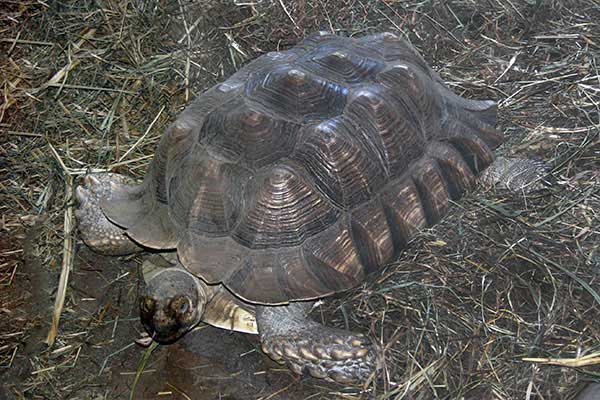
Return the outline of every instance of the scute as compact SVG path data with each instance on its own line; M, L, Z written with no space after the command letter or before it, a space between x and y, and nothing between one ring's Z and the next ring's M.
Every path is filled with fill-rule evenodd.
M180 260L185 267L208 283L213 284L224 283L243 266L243 259L249 251L229 236L219 237L211 237L187 230L181 236L177 249Z
M394 240L398 247L405 247L408 243L416 234L421 229L427 226L427 221L421 198L412 177L408 176L390 181L383 189L380 195L380 200Z
M430 71L429 67L421 55L417 53L413 47L405 40L394 34L387 32L367 36L357 39L363 46L367 46L377 52L381 58L387 62L391 62L400 60L405 62L409 62L420 67L424 71Z
M322 233L311 238L302 246L303 255L310 266L314 274L318 276L320 281L335 291L344 290L343 287L352 287L359 283L364 279L365 273L365 269L361 262L360 256L353 240L349 221L344 218Z
M457 150L453 147L445 143L435 142L428 146L428 152L430 156L436 160L446 186L450 199L456 200L473 184L475 177L473 172Z
M337 220L339 213L309 182L302 172L289 163L276 166L256 177L252 186L248 186L246 197L248 201L245 214L232 236L244 246L254 249L288 247L301 244L305 239L324 230Z
M161 140L143 186L135 190L118 190L116 198L102 206L109 218L124 228L133 239L153 247L176 246L179 259L189 270L210 284L221 284L238 298L257 304L280 304L295 300L314 299L357 286L367 274L391 261L414 237L418 230L436 222L473 182L474 176L493 161L493 151L504 139L494 128L496 112L494 102L463 99L451 92L410 45L396 35L386 33L358 38L343 38L327 33L316 33L286 51L269 53L247 64L226 81L207 91L183 112Z
M380 158L371 149L363 146L355 138L358 134L352 127L348 120L341 118L334 118L307 129L303 142L299 144L295 152L291 157L309 171L317 187L337 206L343 209L348 210L370 198L385 181L386 177Z
M318 48L319 51L314 51L309 53L299 60L299 64L305 69L319 76L321 76L333 81L349 84L355 84L363 82L375 76L378 72L384 68L385 64L382 62L371 58L361 57L347 50L340 49L329 52L325 52Z
M355 90L350 97L349 104L344 113L354 124L356 135L367 147L373 147L382 161L387 174L391 176L398 176L405 172L411 162L421 157L424 152L427 140L423 131L420 126L416 124L411 114L411 110L405 103L394 97L382 86L372 84Z
M412 175L422 204L428 226L431 226L440 220L447 210L449 206L450 195L446 187L446 183L436 160L425 156L414 168Z
M243 265L225 281L226 285L239 296L250 303L267 304L280 304L299 299L312 299L336 292L339 279L334 279L330 282L322 279L322 275L308 262L302 253L302 247L297 247L261 250L250 253L245 257ZM337 274L333 270L331 274Z
M310 34L292 48L297 49L304 53L313 49L318 46L322 48L326 46L331 43L339 47L343 43L351 43L351 39L332 34L326 31L318 31Z
M425 73L418 68L408 63L395 63L379 74L378 74L376 81L392 90L390 91L409 107L412 111L411 115L415 124L423 126L424 130L433 134L438 131L441 122L442 114L439 96L437 96L431 80Z
M254 110L270 113L277 117L298 123L308 123L339 115L344 109L348 92L347 87L325 79L295 66L284 64L250 75L246 88L246 101Z
M189 153L178 168L173 168L169 181L169 212L172 218L181 229L187 229L195 233L217 236L222 236L229 233L237 223L243 203L243 189L250 173L242 167L236 164L220 161L210 156L206 151L197 150Z
M262 112L251 109L242 98L236 98L222 105L207 117L202 127L200 135L200 142L208 147L209 151L217 157L228 160L233 163L239 163L249 168L254 169L270 164L288 155L293 150L296 140L300 125L296 123L270 116Z
M368 272L376 270L378 266L383 265L392 258L396 252L396 247L391 229L388 225L388 223L383 206L377 197L358 208L351 216L351 224L352 236L357 248L361 262L365 267Z

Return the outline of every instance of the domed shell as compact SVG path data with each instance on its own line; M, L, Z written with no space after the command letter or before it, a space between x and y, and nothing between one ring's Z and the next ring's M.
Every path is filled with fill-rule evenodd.
M182 264L210 284L220 284L249 303L274 304L321 297L357 286L367 274L391 261L420 228L435 224L446 212L451 200L456 200L473 181L473 177L493 160L493 150L504 140L494 128L496 111L494 102L467 100L453 94L408 43L389 32L355 39L318 32L289 50L265 54L196 99L164 134L143 184L136 190L114 190L116 194L102 206L108 218L127 229L128 235L141 244L156 249L176 248Z

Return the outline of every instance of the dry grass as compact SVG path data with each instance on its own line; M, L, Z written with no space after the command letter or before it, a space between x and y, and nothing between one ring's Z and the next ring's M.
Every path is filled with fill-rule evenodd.
M500 127L510 138L503 151L544 159L552 168L554 186L526 196L478 190L458 203L440 225L423 233L400 259L362 287L323 309L332 323L372 333L386 349L386 371L368 392L322 390L321 398L446 398L551 399L568 398L581 389L584 381L600 380L599 358L600 344L600 73L600 7L595 1L517 1L511 0L423 2L411 1L324 0L232 2L210 1L190 7L185 0L52 2L1 0L0 5L0 64L2 98L0 106L0 205L2 212L0 231L0 372L27 371L11 375L10 393L17 398L61 398L79 384L61 374L61 367L77 365L82 347L76 333L58 335L58 343L49 351L32 352L25 343L47 334L52 311L43 300L28 294L38 283L23 266L27 256L39 259L53 289L58 285L58 267L72 256L63 256L65 214L71 205L65 189L70 181L90 169L118 171L139 177L143 174L162 131L189 100L235 71L245 62L267 51L288 47L309 32L320 29L355 36L389 29L408 38L457 93L473 98L500 99ZM67 293L66 306L70 312L78 306ZM80 330L88 333L101 323L95 320ZM121 350L107 343L107 355ZM36 239L26 246L25 232ZM55 292L45 294L53 302Z

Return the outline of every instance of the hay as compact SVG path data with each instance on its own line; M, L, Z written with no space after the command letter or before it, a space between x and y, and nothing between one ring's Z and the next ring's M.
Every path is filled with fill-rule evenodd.
M1 208L0 267L0 366L12 379L7 389L15 396L68 397L86 384L102 385L94 378L86 379L81 357L89 352L83 337L91 337L112 313L109 303L83 323L71 317L82 305L67 290L65 331L59 331L53 349L33 351L27 345L49 326L51 309L32 288L39 284L25 265L25 258L35 256L54 289L63 253L63 222L72 205L64 184L89 170L111 170L141 177L163 129L191 99L263 52L289 47L309 32L321 29L347 35L361 35L389 29L408 38L457 93L470 98L500 99L500 127L510 139L503 152L542 159L552 167L553 186L525 197L479 189L459 202L441 224L421 234L399 260L363 286L321 308L329 323L371 333L386 350L386 370L366 393L314 385L311 393L324 398L566 398L579 391L585 381L600 380L598 357L600 338L598 271L600 267L600 74L600 7L592 0L568 1L450 1L441 3L349 0L225 2L207 1L196 7L185 1L98 1L70 2L0 1L0 70L3 96L0 111ZM113 335L93 344L109 354L126 345L112 343L116 327L129 322L114 319ZM62 372L78 369L77 379ZM25 252L25 232L31 239ZM57 150L58 163L49 146Z

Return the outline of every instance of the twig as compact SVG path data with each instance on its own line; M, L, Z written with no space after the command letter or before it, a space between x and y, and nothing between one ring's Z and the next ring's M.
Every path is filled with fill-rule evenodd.
M292 23L295 27L295 28L299 30L300 29L296 22L290 13L287 9L283 1L284 0L279 0L279 2L283 10Z
M63 259L62 266L58 289L55 301L51 327L46 338L46 342L48 346L52 346L58 333L58 329L60 318L64 304L69 277L71 271L73 266L73 236L75 225L73 208L72 204L73 182L73 178L65 169L65 177L66 209L64 215L64 230Z
M126 151L119 159L118 162L122 162L147 136L165 108L165 106L163 105L151 123L147 128L144 134L135 142L133 146Z
M522 361L529 362L563 366L566 367L582 367L592 365L596 365L600 364L600 352L581 357L573 358L523 358Z
M0 42L4 42L20 44L38 45L45 46L54 46L54 43L41 41L26 40L15 38L2 38L1 37Z
M122 352L135 345L137 343L133 342L112 353L107 356L104 360L100 369L98 373L98 376L100 376L105 368L107 363L110 358Z

